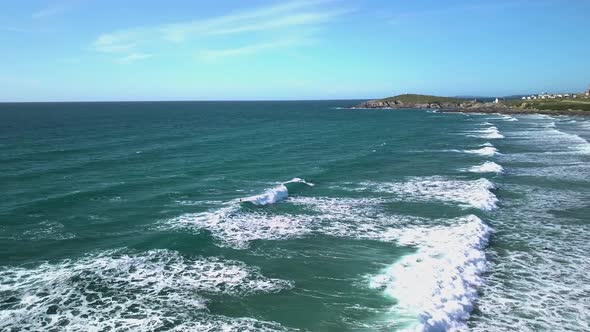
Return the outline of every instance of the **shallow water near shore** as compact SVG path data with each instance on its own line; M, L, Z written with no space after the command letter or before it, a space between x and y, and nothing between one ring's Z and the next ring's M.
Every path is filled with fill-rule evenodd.
M587 258L590 246L590 119L561 116L448 114L409 110L350 110L356 101L311 101L307 102L213 102L0 104L0 330L100 330L127 331L178 330L440 331L451 330L496 331L587 331L590 327L590 263Z

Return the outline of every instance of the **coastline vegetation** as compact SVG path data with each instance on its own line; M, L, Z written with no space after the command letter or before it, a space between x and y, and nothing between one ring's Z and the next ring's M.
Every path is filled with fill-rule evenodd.
M413 94L403 94L399 95L382 99L382 101L398 101L403 103L412 104L421 104L444 103L461 103L466 101L466 99L457 98L449 97L442 97L429 95Z
M566 111L571 110L590 111L590 98L578 98L574 99L570 98L562 98L564 99L536 100L528 100L524 101L520 100L511 100L503 102L508 106L524 109L544 110L549 111Z
M363 105L366 107L386 107L403 108L408 107L425 108L424 105L430 105L426 108L434 108L439 107L444 108L455 107L463 110L480 111L484 108L488 108L491 110L520 112L541 111L547 113L553 111L561 113L566 112L590 112L590 96L580 93L578 98L568 98L546 99L529 100L515 99L502 100L497 103L483 102L470 99L453 97L443 97L430 95L414 94L403 94L367 102Z

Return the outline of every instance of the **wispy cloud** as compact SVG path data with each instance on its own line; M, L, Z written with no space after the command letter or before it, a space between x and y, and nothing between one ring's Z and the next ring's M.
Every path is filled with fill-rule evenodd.
M350 11L350 9L334 9L323 7L329 1L294 1L263 8L256 9L209 19L165 25L161 29L165 39L172 41L180 42L185 40L190 37L210 35L232 34L261 31L273 29L283 29L291 27L315 25L327 22Z
M131 53L131 54L124 56L123 57L118 59L117 62L125 64L134 62L154 57L154 55L152 54L138 53Z
M41 9L32 13L31 16L34 19L39 19L54 16L60 14L64 12L69 8L67 4L66 3L62 3L60 4L54 5L44 8Z
M213 61L229 57L252 55L264 51L275 49L284 49L311 43L309 40L301 39L289 39L287 40L282 40L269 42L255 43L239 47L213 50L205 50L198 53L198 58L207 61Z
M13 32L23 33L26 32L30 32L30 30L22 28L16 27L0 27L0 31Z
M352 11L352 9L334 8L335 0L298 0L237 12L215 17L183 22L179 22L146 27L128 29L102 34L92 43L92 48L98 52L130 55L143 52L138 50L153 47L161 47L162 43L183 44L198 40L201 46L205 39L240 34L242 39L256 39L243 46L232 44L221 50L212 51L208 50L202 51L200 58L210 59L257 53L264 50L303 44L303 42L285 41L290 39L291 34L300 34L303 29L314 29Z
M104 34L101 35L93 42L92 47L97 51L104 53L127 53L135 49L139 41L138 38L141 34L141 31L136 31L131 30L119 32Z

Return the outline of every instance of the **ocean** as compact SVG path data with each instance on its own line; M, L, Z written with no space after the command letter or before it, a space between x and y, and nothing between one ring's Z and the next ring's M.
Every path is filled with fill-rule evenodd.
M590 331L590 118L455 114L410 110L350 110L356 101L277 102L0 103L0 331L548 331Z

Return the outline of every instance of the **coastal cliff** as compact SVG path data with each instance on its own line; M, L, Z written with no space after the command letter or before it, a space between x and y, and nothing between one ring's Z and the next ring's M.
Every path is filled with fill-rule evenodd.
M451 109L459 107L462 104L450 103L409 103L396 100L387 101L385 100L371 100L362 103L354 108L390 108L394 109L409 108L432 109Z

